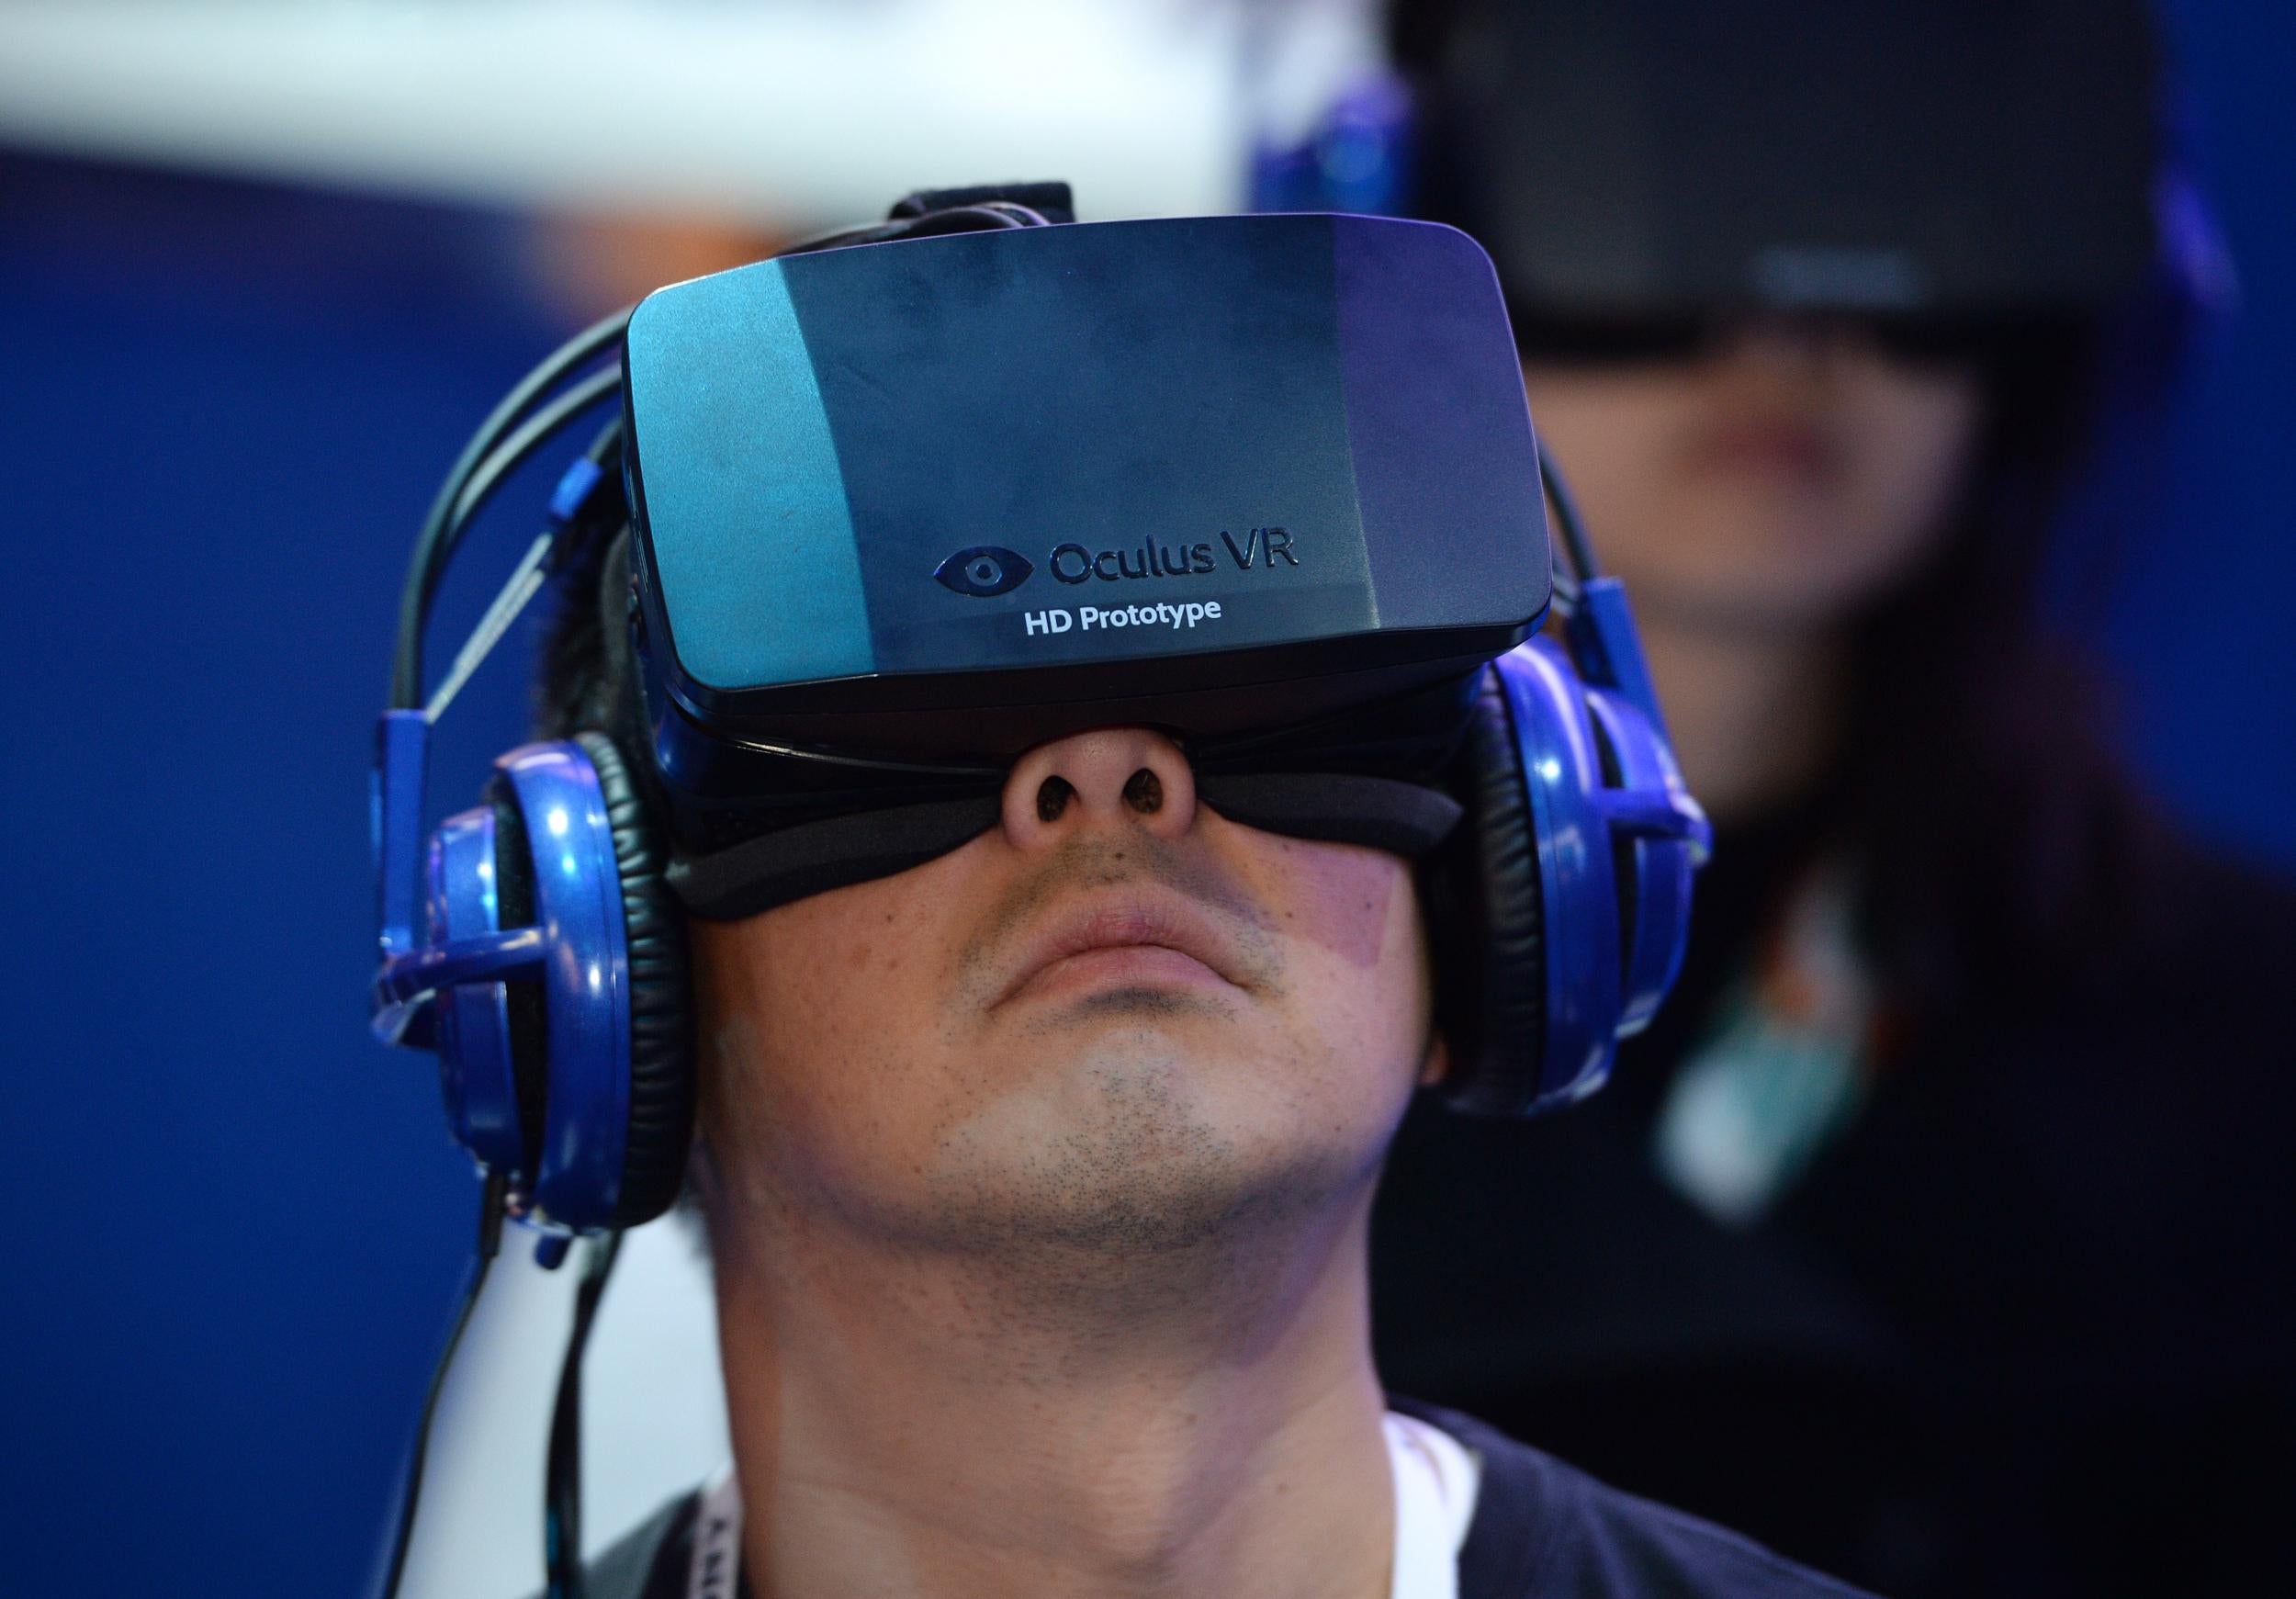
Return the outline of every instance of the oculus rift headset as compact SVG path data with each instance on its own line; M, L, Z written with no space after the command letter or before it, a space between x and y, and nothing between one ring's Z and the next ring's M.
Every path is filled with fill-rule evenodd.
M1458 1108L1511 1116L1570 1102L1602 1084L1619 1038L1649 1020L1677 971L1707 824L1681 783L1620 587L1597 574L1559 486L1546 479L1573 571L1552 573L1540 466L1499 285L1481 249L1447 226L1329 214L1073 223L1064 185L913 196L888 221L660 291L568 343L498 407L450 475L419 541L403 601L392 707L381 719L375 806L382 929L374 1027L387 1041L436 1050L453 1135L489 1175L493 1204L544 1230L546 1243L642 1223L672 1204L691 1140L694 1087L684 918L737 916L926 861L993 825L1002 774L1020 749L1092 726L1153 725L1180 741L1214 810L1277 831L1389 848L1420 861ZM501 755L485 803L422 831L427 737L444 704L549 575L617 534L602 579L610 674L624 677L614 726ZM568 472L535 544L437 691L423 694L422 622L462 529L509 470L587 410L620 397L621 416ZM1554 603L1560 639L1534 636Z
M1909 321L1908 333L1998 329L2035 315L2091 316L2113 310L2168 248L2172 273L2222 276L2222 261L2190 187L2162 164L2156 39L2143 0L1997 0L1982 6L1873 0L1399 0L1390 29L1402 75L1356 84L1301 144L1259 151L1253 168L1255 205L1264 210L1357 210L1428 217L1469 229L1495 256L1519 332L1536 343L1548 325L1652 324L1769 310L1846 313Z

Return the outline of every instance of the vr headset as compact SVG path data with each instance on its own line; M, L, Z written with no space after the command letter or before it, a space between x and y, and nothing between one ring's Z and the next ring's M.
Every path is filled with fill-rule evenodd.
M691 1134L693 1071L682 930L688 916L732 918L922 862L990 827L1010 760L1040 741L1097 726L1149 725L1180 742L1213 809L1273 831L1384 847L1419 861L1456 1071L1445 1097L1470 1110L1522 1115L1590 1093L1673 979L1706 824L1680 783L1621 591L1598 574L1552 478L1570 570L1552 570L1540 467L1498 283L1480 247L1448 227L1337 215L1066 223L1064 188L920 196L884 224L661 291L570 343L503 402L447 479L411 570L376 792L382 929L375 1028L388 1041L437 1051L451 1127L518 1217L560 1238L641 1223L674 1200ZM422 790L429 729L455 689L551 576L596 584L611 709L600 727L502 755L485 802L424 834ZM443 566L503 475L587 411L620 400L620 414L566 474L544 533L435 692L424 690L422 625Z
M1138 721L1182 734L1215 805L1266 826L1423 852L1450 823L1418 783L1379 783L1364 768L1381 728L1406 745L1444 730L1442 706L1419 704L1523 639L1550 598L1535 450L1484 258L1463 235L1352 219L1225 219L987 231L891 247L803 254L665 289L638 306L627 335L626 439L639 674L676 850L672 886L696 914L739 915L940 854L990 826L1004 770L1026 748L1089 726ZM1303 763L1356 773L1346 785L1273 777Z
M1492 251L1525 349L1562 356L1671 353L1718 317L1781 312L1859 316L1916 349L1964 346L2040 319L2084 319L2111 312L2161 265L2195 294L2224 274L2220 252L2189 186L2165 161L2157 43L2143 0L2001 0L1986 5L1938 5L1922 0L1404 0L1391 7L1390 37L1401 76L1356 84L1301 144L1258 152L1254 202L1263 209L1351 208L1436 219L1467 229Z

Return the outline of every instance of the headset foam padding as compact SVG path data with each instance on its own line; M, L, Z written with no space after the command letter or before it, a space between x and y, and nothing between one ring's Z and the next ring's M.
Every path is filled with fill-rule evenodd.
M627 767L613 740L599 733L580 733L574 738L596 769L613 837L625 919L630 1017L628 1131L614 1226L629 1227L658 1217L674 1202L682 1180L692 1136L695 1092L690 973L682 916L664 877L665 859L651 832Z
M1478 683L1453 792L1466 813L1429 873L1430 924L1437 977L1437 1015L1452 1056L1451 1071L1439 1090L1446 1102L1460 1109L1496 1115L1520 1114L1533 1107L1541 1086L1548 984L1543 888L1532 809L1522 767L1522 746L1496 667L1489 667Z
M505 1018L516 1120L523 1156L521 1169L530 1178L538 1170L548 1090L546 1019L544 997L539 983L515 980L504 985ZM484 798L494 817L494 871L499 925L504 929L533 926L536 917L531 847L523 816L508 782L498 776L488 783Z

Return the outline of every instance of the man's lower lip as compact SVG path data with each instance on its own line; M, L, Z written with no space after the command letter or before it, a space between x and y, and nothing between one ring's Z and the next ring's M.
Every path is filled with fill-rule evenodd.
M1203 963L1177 950L1159 945L1116 945L1089 950L1054 961L1028 977L1013 993L1012 998L1032 997L1094 987L1227 985L1227 979Z

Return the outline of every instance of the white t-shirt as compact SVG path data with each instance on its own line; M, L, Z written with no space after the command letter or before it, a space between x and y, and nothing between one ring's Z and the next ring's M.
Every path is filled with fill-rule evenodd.
M1389 1599L1458 1599L1458 1559L1471 1521L1480 1484L1480 1462L1450 1435L1419 1419L1390 1412L1383 1420L1397 1495L1396 1537Z

